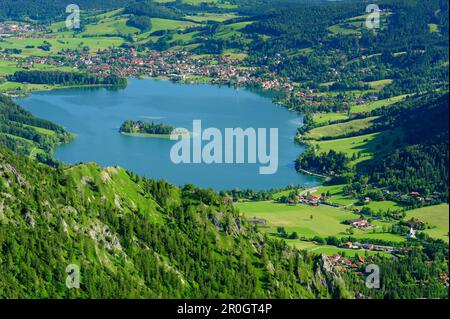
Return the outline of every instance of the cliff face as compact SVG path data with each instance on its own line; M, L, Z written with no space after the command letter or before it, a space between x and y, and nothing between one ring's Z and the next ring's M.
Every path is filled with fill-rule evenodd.
M2 251L0 262L0 298L12 298L220 298L232 297L243 298L325 298L336 297L333 285L318 258L293 250L280 241L269 241L250 227L230 204L223 201L218 194L188 186L180 189L162 181L146 180L117 167L101 168L94 164L85 164L72 167L55 169L2 148L0 152L0 247ZM80 289L66 288L66 267L73 264L80 268Z

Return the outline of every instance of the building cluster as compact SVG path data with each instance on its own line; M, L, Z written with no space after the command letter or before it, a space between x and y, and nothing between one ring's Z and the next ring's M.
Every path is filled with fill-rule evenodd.
M21 23L0 22L0 38L7 38L11 37L16 38L38 38L49 37L48 31L44 25Z
M254 86L269 90L291 91L295 88L289 83L279 78L274 74L268 74L261 76L256 74L256 68L241 66L234 59L212 56L203 56L199 58L187 51L166 51L162 52L154 51L137 52L135 48L117 48L98 51L93 53L88 50L77 50L65 49L59 55L64 58L66 66L71 66L93 72L99 75L117 74L124 77L140 77L145 76L159 78L166 78L178 82L195 82L199 79L206 79L209 83L238 86Z
M311 206L318 206L326 199L325 197L321 195L312 194L308 194L304 196L296 196L295 199L289 201L289 204L292 205L301 204L305 204Z
M426 196L417 191L413 191L409 193L405 194L403 194L399 192L391 192L388 190L383 190L383 194L385 198L390 200L408 203L412 202L424 202L428 204L432 204L436 202L439 202L439 198L443 195L441 193L437 192L433 192L433 193Z
M343 244L342 247L350 249L360 250L360 249L364 250L373 251L392 253L397 251L396 248L390 246L378 245L368 243L350 242L350 241Z
M357 219L348 220L343 223L346 224L358 229L365 230L374 228L375 226L371 224L365 219L361 218L357 218Z
M365 266L367 262L365 258L361 257L356 258L355 257L353 261L339 254L334 254L329 256L325 255L326 260L328 264L332 266L335 269L339 271L346 272L350 270L355 271L357 275L361 275L364 273L357 271L360 269L364 266Z

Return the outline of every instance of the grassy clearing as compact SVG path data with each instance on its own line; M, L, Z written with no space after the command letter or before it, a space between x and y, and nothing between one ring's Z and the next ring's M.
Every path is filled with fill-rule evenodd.
M369 85L370 88L374 90L381 91L385 86L389 85L394 81L391 79L383 79L385 80L380 80L376 81L368 82L365 84Z
M253 218L253 217L265 219L268 227L259 229L269 235L277 232L277 227L284 227L288 233L296 232L301 237L307 238L311 239L316 236L325 237L329 236L344 237L349 237L347 232L348 226L341 223L349 219L358 218L358 215L343 209L327 206L314 207L303 205L291 206L273 202L246 202L235 205L244 213L246 218ZM388 233L384 233L380 226L374 230L363 231L363 230L354 229L354 234L351 236L362 241L365 239L378 239L396 242L404 241L406 237ZM307 243L296 240L288 240L288 242L301 249L313 250L317 253L335 253L344 249L328 246L317 246L312 243ZM390 225L392 223L385 223L377 222L375 226Z
M393 131L384 131L386 132L381 132L346 138L322 141L308 141L310 143L318 148L320 152L328 153L332 149L336 151L345 153L348 157L352 157L355 154L359 154L359 158L358 158L352 162L353 165L361 163L368 160L373 159L376 154L383 154L393 149L396 140L401 134L401 132Z
M33 129L39 133L45 135L51 136L55 136L56 134L56 132L51 130L39 127L29 125L25 124L21 124L27 127L29 127Z
M376 101L367 104L357 105L351 107L351 113L362 113L369 112L371 111L382 107L391 105L401 101L407 97L409 95L401 95L390 98Z
M134 34L139 32L140 30L134 27L127 26L126 23L128 19L125 17L120 18L109 18L102 20L96 24L90 24L86 26L86 30L81 35L97 36L106 35L121 35Z
M198 6L202 4L203 3L214 4L216 7L221 8L228 9L232 9L237 7L237 5L234 5L226 1L218 0L182 0L182 2L186 4ZM160 2L172 2L176 0L174 0L157 0Z
M320 127L312 129L306 134L304 136L305 139L313 139L318 140L325 137L329 137L333 138L353 133L369 128L372 124L378 117L369 117L367 118L354 120L342 123L334 124Z
M136 36L136 40L141 41L151 39L151 34L158 31L184 30L188 28L198 26L199 24L187 21L172 20L168 19L155 18L151 18L152 25L152 29L148 32L142 33ZM193 32L192 34L180 35L181 37L185 37L187 38L183 40L193 40ZM176 39L178 40L182 40L184 39ZM158 38L154 39L155 40Z
M317 189L314 193L319 194L325 194L329 193L330 196L329 201L330 203L347 206L352 204L356 202L356 200L350 196L344 194L343 189L346 185L344 184L342 185L338 185L322 186Z
M295 190L283 190L285 191L281 191L273 194L272 197L273 200L276 200L284 196L289 196L290 193L294 191Z
M223 55L223 56L234 59L239 60L241 61L246 59L249 56L245 53L239 52L234 50L228 49L229 50L224 50Z
M332 255L337 253L347 257L364 256L370 256L380 254L387 254L385 253L370 251L355 250L326 245L317 245L311 242L296 240L285 240L288 244L297 248L297 249L304 250L314 254L321 254Z
M364 205L363 207L367 207L371 209L376 212L381 211L385 212L389 210L390 211L394 211L401 210L405 208L405 206L400 203L399 203L392 201L372 201L369 203ZM362 208L360 207L353 207L356 208Z
M200 13L196 15L187 16L184 18L188 19L201 23L209 21L223 22L232 19L240 17L240 16L233 13Z
M0 92L4 92L6 91L11 92L24 93L32 91L42 91L49 90L57 88L58 87L53 85L39 84L30 84L6 81L5 83L0 84Z
M154 32L164 30L170 30L185 29L191 27L197 26L197 24L190 22L186 21L172 20L168 19L152 18L151 20L152 24L152 28L150 32Z
M0 60L0 76L8 75L13 74L17 71L21 69L17 67L17 63L15 62Z
M15 62L8 61L4 60L0 60L0 76L10 75L15 73L15 72L26 69L19 67L17 63ZM73 71L73 69L69 67L63 67L44 64L34 64L32 68L29 69L34 70L50 70L69 71Z
M366 20L369 16L369 14L363 14L365 15L356 16L348 19L343 23L329 27L328 30L334 34L338 34L343 35L353 34L357 35L361 34L362 28L366 28ZM383 29L383 25L387 25L387 18L392 13L386 12L388 13L382 13L380 16L381 29Z
M243 34L240 31L250 24L254 22L250 21L247 21L245 22L241 22L225 25L220 26L217 31L214 37L214 38L221 39L225 40L226 39L232 38L234 36Z
M288 232L297 232L299 236L303 236L311 238L317 235L322 236L327 236L340 234L344 234L348 226L340 224L345 220L359 217L356 214L329 206L312 207L304 205L294 206L272 202L248 202L235 205L244 213L247 218L251 218L255 217L267 220L269 226L274 227L285 227Z
M327 124L331 122L343 120L347 120L349 118L348 114L342 113L324 113L322 114L315 114L314 117L314 122L321 125L323 124Z
M359 31L349 27L352 25L348 24L342 24L338 25L334 25L327 28L332 34L337 35L359 35L360 33L360 31Z
M407 212L407 219L416 218L431 225L433 228L425 230L425 232L432 237L444 240L444 241L449 242L449 204L442 204L441 205L431 206L417 209L413 210Z
M9 39L1 43L2 48L14 49L18 49L22 50L22 55L27 56L33 55L38 56L47 56L56 54L63 49L79 49L84 47L88 47L92 53L100 49L106 49L112 47L118 47L125 41L119 37L98 37L92 38L70 37L60 37L62 38L40 39ZM50 51L44 51L38 47L44 45L44 40L51 44Z

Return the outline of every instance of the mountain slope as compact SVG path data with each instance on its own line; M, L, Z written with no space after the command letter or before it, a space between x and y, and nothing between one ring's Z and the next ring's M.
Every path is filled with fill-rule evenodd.
M65 169L54 169L2 148L0 152L0 248L2 252L0 260L0 297L5 298L62 298L69 297L92 298L213 298L237 297L241 298L268 297L288 298L339 297L347 293L341 284L321 269L319 257L312 257L289 248L281 241L269 241L249 227L234 208L215 193L197 189L191 186L179 189L162 181L145 180L119 168L100 169L96 164L85 164ZM67 264L78 264L81 269L81 289L69 290L65 286Z

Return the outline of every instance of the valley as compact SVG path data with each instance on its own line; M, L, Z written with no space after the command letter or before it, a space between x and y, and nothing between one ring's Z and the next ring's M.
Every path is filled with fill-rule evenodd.
M379 1L380 27L368 28L365 1L224 0L80 1L80 28L68 28L64 1L46 1L45 8L29 0L3 1L0 13L0 243L3 253L0 263L0 297L19 298L255 298L397 299L448 298L448 245L449 241L448 170L448 1ZM258 175L255 165L174 165L169 158L171 144L164 124L155 129L155 123L170 123L170 127L190 127L195 118L207 122L208 126L277 128L279 132L279 170L271 176ZM86 270L80 291L64 289L64 270L67 263L78 263ZM364 286L367 265L377 264L383 273L380 290ZM131 119L126 131L119 127Z

